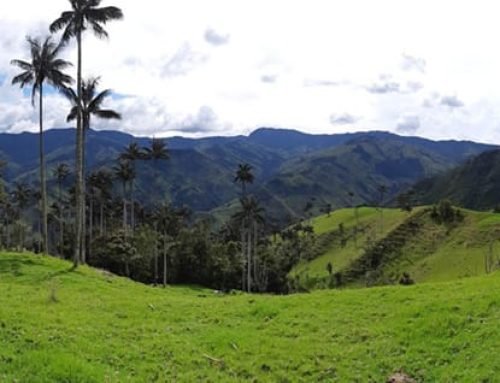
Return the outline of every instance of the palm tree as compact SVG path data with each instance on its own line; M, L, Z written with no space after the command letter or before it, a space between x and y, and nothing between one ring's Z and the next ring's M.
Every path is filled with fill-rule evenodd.
M263 214L264 210L255 198L251 197L245 197L240 200L241 206L241 210L234 215L234 217L239 224L243 231L242 238L242 254L245 255L245 246L246 248L246 277L247 281L246 285L248 293L252 291L252 269L254 269L254 277L256 267L255 263L256 257L256 249L258 237L258 225L264 222Z
M19 248L21 251L24 247L24 229L21 221L23 212L28 205L29 202L32 195L31 189L24 183L16 183L14 184L14 188L12 192L12 200L16 208L15 212L19 223Z
M157 237L161 231L162 247L162 259L163 263L162 280L163 287L166 287L168 280L167 281L168 267L168 251L174 244L173 239L168 233L172 225L176 225L175 213L169 204L165 203L158 207L154 214L155 224L155 229L157 232ZM154 256L154 280L155 286L158 282L158 242L156 242Z
M102 0L69 0L72 10L63 12L50 26L50 31L54 33L63 29L62 42L68 42L71 38L76 38L78 55L77 64L77 126L76 149L76 241L75 252L73 262L76 267L81 260L84 231L84 219L83 221L85 199L84 194L84 185L83 164L84 150L83 141L84 135L83 131L82 90L82 35L87 29L91 29L98 38L107 38L108 34L103 26L109 21L123 19L123 13L119 8L111 6L98 8Z
M70 171L69 167L66 163L61 163L54 169L53 174L57 178L58 190L59 226L59 233L60 237L59 242L59 254L62 258L63 255L64 243L64 207L62 191L63 187L63 183L69 175Z
M57 88L61 88L69 85L72 81L71 77L62 72L72 64L58 57L62 48L62 44L57 44L48 36L43 42L39 39L35 38L27 37L27 40L31 55L31 62L20 60L12 60L11 64L17 66L23 70L20 74L14 77L12 81L12 85L19 84L21 88L29 84L32 85L31 99L34 107L36 93L39 93L39 157L41 193L43 242L42 243L42 252L48 252L49 248L48 237L48 220L47 195L45 173L45 166L43 136L43 86L45 82Z
M126 233L127 221L127 183L132 183L136 175L133 167L131 166L130 161L120 160L118 165L114 167L114 173L116 178L122 182L123 198L123 228Z
M158 175L156 167L157 167L157 162L161 160L167 160L171 157L165 141L161 139L153 138L150 143L150 147L144 148L144 156L146 160L153 160L154 182L155 187L158 179Z
M99 198L98 196L99 204L99 233L101 236L104 234L105 218L105 207L107 203L111 197L111 191L113 184L112 175L109 170L105 169L99 169L96 174L96 186L99 191Z
M134 181L136 173L136 161L141 160L147 159L147 152L143 151L139 146L137 142L133 142L128 145L120 155L118 160L130 162L134 176L132 180L131 179L130 190L131 216L131 223L132 231L134 231L135 225L135 219L134 208L135 204L134 197Z
M150 147L144 149L146 155L146 159L149 159L154 161L161 160L166 160L170 158L169 152L166 145L165 141L161 139L153 138L150 143Z
M103 119L121 119L121 115L116 111L109 109L103 109L102 104L105 98L111 95L111 90L107 89L97 94L97 88L101 79L98 77L82 81L82 87L81 91L82 103L81 110L82 116L83 138L83 147L86 148L86 133L90 128L91 117L94 116ZM68 122L75 120L78 116L78 94L72 88L64 88L62 91L63 95L71 102L72 107L67 117ZM82 234L82 248L81 261L85 264L86 252L86 237ZM82 214L83 233L86 233L86 210L84 207ZM82 164L84 175L86 166L85 161L85 151L84 149ZM86 192L85 183L84 179L83 191Z
M241 183L242 189L242 197L245 198L246 196L246 185L249 184L253 183L254 179L254 176L252 172L253 169L251 165L250 165L246 163L244 164L239 164L237 169L235 179L234 177L234 182L239 183Z
M81 92L82 102L81 111L82 115L83 137L83 144L85 148L85 134L90 128L90 122L92 116L103 119L121 119L121 115L117 112L110 109L102 109L102 103L107 97L111 95L112 91L109 89L97 93L97 88L99 84L100 78L96 77L97 78L90 78L87 80L82 81L82 87ZM62 91L63 95L71 102L72 107L67 117L67 122L76 120L78 116L78 94L72 88L64 88Z

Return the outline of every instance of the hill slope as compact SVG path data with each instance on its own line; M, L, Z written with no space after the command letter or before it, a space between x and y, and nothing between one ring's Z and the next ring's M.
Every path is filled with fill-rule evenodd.
M413 189L423 203L432 203L447 198L457 204L473 209L492 209L500 203L500 150L488 151L470 159L463 164L443 174L427 179L416 184Z
M497 323L500 319L500 274L446 283L340 291L323 291L305 295L279 296L219 295L207 290L182 288L155 289L84 267L70 272L70 264L56 259L16 254L0 254L0 381L72 382L255 381L282 381L383 382L392 372L402 369L420 382L493 382L499 377L500 369L495 351L500 341Z
M317 217L312 222L320 242L324 242L322 254L313 260L299 264L291 273L292 277L299 278L303 286L308 288L321 286L329 283L330 278L327 269L327 263L331 264L334 272L340 272L346 283L378 284L383 283L397 283L403 272L407 272L417 282L444 281L471 276L481 275L486 272L485 261L495 264L500 263L500 214L461 210L464 220L453 224L436 223L431 217L431 208L419 207L409 213L394 209L383 209L383 217L377 208L358 208L358 221L354 209L343 209L326 216ZM344 224L345 232L342 236L338 229L340 223ZM354 233L357 221L359 229L356 242Z

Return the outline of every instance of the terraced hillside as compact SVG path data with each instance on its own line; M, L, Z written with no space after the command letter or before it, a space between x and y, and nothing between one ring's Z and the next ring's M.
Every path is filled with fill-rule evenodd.
M498 329L500 318L500 277L499 273L447 283L423 284L350 290L332 290L286 296L252 296L244 294L225 295L198 288L153 288L86 267L72 271L68 262L33 255L0 253L0 382L196 382L297 382L383 382L396 371L402 370L419 382L496 382L500 373L497 353L500 337Z
M311 261L300 264L292 271L291 277L300 279L303 286L309 288L320 287L334 283L333 279L343 278L345 283L378 284L396 283L406 271L415 282L444 281L470 276L481 275L498 267L500 259L500 214L462 210L463 220L450 224L437 223L431 216L431 209L427 207L420 207L409 213L394 209L359 208L357 214L355 209L343 209L333 213L329 216L321 216L312 221L319 242L323 242L324 250L320 256ZM331 277L327 268L329 262L333 268ZM343 234L338 227L343 224Z

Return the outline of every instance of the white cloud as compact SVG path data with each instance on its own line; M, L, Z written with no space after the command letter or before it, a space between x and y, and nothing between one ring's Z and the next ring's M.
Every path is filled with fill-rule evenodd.
M491 86L500 66L500 50L496 49L500 28L496 18L499 6L488 0L455 2L448 0L438 2L427 0L411 3L394 0L335 2L324 0L296 0L288 2L214 0L209 2L194 0L179 2L140 2L133 0L103 0L102 4L122 7L125 17L123 21L107 24L110 41L100 41L88 33L84 39L84 74L102 76L102 88L111 88L127 97L110 101L125 116L122 122L96 122L96 127L119 128L135 134L169 135L175 133L198 135L247 133L260 126L290 127L306 131L331 133L354 129L363 130L379 129L396 131L404 116L419 116L418 133L433 138L465 138L492 142L498 138L496 105L500 104L500 88ZM41 33L69 4L67 0L21 0L14 2L0 2L0 78L6 78L0 88L0 131L36 130L37 117L26 96L7 85L15 72L8 62L13 58L26 58L24 35ZM52 94L48 104L46 127L64 126L65 102ZM354 124L332 124L332 110L349 112L363 118ZM75 61L75 46L72 42L64 56Z
M227 34L221 34L217 32L214 29L210 28L205 31L204 37L207 42L215 46L218 46L226 44L229 42L230 36Z

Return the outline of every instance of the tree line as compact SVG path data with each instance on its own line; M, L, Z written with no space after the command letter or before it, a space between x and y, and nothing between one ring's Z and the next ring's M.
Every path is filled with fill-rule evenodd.
M143 161L149 161L155 173L160 175L162 163L169 159L169 153L165 140L152 139L149 147L144 148L133 142L122 151L113 166L87 170L85 147L87 133L94 118L109 119L121 119L121 114L104 106L105 101L112 93L110 89L99 91L100 77L83 79L83 51L82 36L89 31L99 38L108 38L106 23L124 18L122 10L113 6L101 7L101 0L69 0L70 9L63 12L49 25L50 34L61 32L59 41L51 35L44 37L27 37L28 60L15 59L10 62L22 71L12 79L12 84L31 88L31 100L33 107L38 102L39 120L39 185L17 182L7 187L2 180L2 171L6 165L6 161L0 161L0 211L3 218L0 224L0 247L4 249L30 249L40 253L53 254L72 260L75 268L83 262L145 282L166 285L170 283L198 283L222 289L238 288L248 291L266 291L285 292L291 288L286 274L303 255L297 253L298 243L305 238L302 224L279 232L270 228L265 219L265 212L255 197L248 193L247 188L254 180L251 164L239 164L233 180L241 185L240 209L221 227L214 228L209 220L194 220L188 208L170 205L166 199L153 206L142 205L135 197L135 181ZM56 181L56 187L48 190L43 138L44 92L46 85L58 90L69 102L66 120L76 124L75 168L61 162L51 170L52 179ZM61 53L72 41L76 41L77 52L76 81L66 71L74 65L61 57Z

